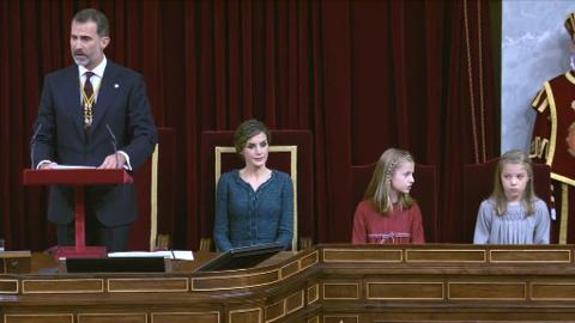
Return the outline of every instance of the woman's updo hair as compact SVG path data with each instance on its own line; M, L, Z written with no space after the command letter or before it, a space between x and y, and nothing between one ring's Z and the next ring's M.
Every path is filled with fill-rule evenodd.
M267 138L268 146L271 142L271 137L270 133L268 129L263 122L259 121L255 119L250 119L241 123L236 130L234 134L234 145L237 153L241 154L246 145L247 141L253 137L261 133L265 134Z

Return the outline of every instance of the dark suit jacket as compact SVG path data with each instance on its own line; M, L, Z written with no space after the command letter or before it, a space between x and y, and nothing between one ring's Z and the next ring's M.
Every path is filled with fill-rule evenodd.
M157 134L151 112L144 81L141 75L131 70L108 61L98 93L90 135L85 134L83 123L83 108L81 102L79 73L76 65L50 73L45 77L38 118L35 127L38 132L33 145L34 166L41 160L50 160L60 164L96 166L100 165L106 156L114 152L111 136L105 125L109 125L117 141L117 149L127 153L134 170L143 164L151 154L157 141ZM107 226L116 226L132 223L138 215L135 189L133 185L90 186L86 191L86 210L95 214L101 223ZM71 223L74 217L74 199L72 187L52 186L50 192L48 219L54 223L63 224Z

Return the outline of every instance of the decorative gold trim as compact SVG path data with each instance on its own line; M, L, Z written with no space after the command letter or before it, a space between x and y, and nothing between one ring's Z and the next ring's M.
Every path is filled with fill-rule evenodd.
M295 261L293 261L279 268L280 281L288 278L292 276L297 274L302 271L301 268L301 262L299 259ZM293 264L297 265L297 270L294 271L285 275L283 274L284 268L291 266L295 265Z
M107 289L109 293L137 293L160 292L187 292L190 290L189 281L186 277L174 278L154 278L148 277L146 278L109 278L107 281ZM175 289L158 288L148 289L136 289L132 288L128 289L120 289L122 288L112 289L110 288L110 284L115 282L122 283L120 282L139 281L144 281L157 281L161 282L166 281L180 281L185 284L185 288Z
M289 315L301 309L305 306L305 301L304 290L300 290L287 296L284 300L284 310L285 316ZM288 304L288 300L292 297L296 297L299 296L300 300L300 305L297 306L290 310L287 309ZM300 294L298 295L295 294Z
M535 285L539 285L544 286L544 285L555 286L571 286L575 288L575 283L553 282L530 282L529 285L530 286L529 290L529 294L530 300L535 301L571 301L575 300L575 297L568 298L564 298L542 297L533 297L533 293Z
M298 242L297 238L299 233L298 230L298 212L297 203L298 199L297 190L298 185L297 178L297 170L298 150L297 146L294 145L290 146L273 146L269 148L278 147L278 149L287 149L290 153L290 173L292 181L293 193L293 213L294 211L293 220L292 250L298 250Z
M290 175L293 186L293 197L294 195L293 204L293 225L292 246L292 250L297 250L298 224L297 197L297 169L298 147L294 145L270 145L268 149L269 152L286 152L290 153ZM221 175L221 155L224 153L236 153L235 147L227 146L215 146L214 149L215 167L214 165L216 187ZM218 194L215 191L214 194Z
M36 317L38 318L53 317L57 317L61 316L64 317L69 317L70 319L69 323L73 323L74 319L74 314L72 313L40 313L36 314L4 314L3 319L4 317L4 323L8 322L9 317L18 318L32 318Z
M549 140L549 146L548 155L546 160L546 164L551 167L553 162L556 147L557 127L557 114L556 105L553 92L549 82L545 82L544 86L547 93L547 99L549 103L550 110L551 124L551 132Z
M553 249L553 250L538 249L533 250L527 249L520 250L514 249L490 249L489 252L489 262L492 263L571 263L571 250L557 250ZM528 253L539 252L543 253L548 252L552 252L556 253L558 252L567 254L568 259L567 261L557 260L498 260L494 260L492 254L496 252L505 253L512 253L523 252Z
M145 322L149 322L148 321L147 313L143 312L111 312L105 313L78 313L77 316L77 323L82 323L82 316L87 317L95 317L102 316L115 317L123 315L138 316L143 316Z
M404 261L403 250L399 249L360 249L326 248L322 248L322 258L324 263L400 263ZM399 253L399 260L392 259L388 260L382 259L355 259L351 260L335 259L329 259L325 254L329 252L354 253L371 252L394 253Z
M158 218L157 220L158 212L158 173L159 151L159 144L156 144L154 151L152 155L151 178L150 215L150 238L149 245L150 251L154 251L156 247L157 243L158 225Z
M471 52L469 24L467 0L463 0L463 4L464 18L465 36L467 60L467 67L469 86L469 94L471 113L471 119L473 139L474 151L475 159L475 163L479 163L479 151L476 125L475 108L474 94L473 87L473 69L471 59Z
M268 309L276 306L281 305L282 312L278 315L268 320L266 318L265 322L267 323L275 321L295 312L304 307L304 290L300 290L287 296L281 300L266 306L265 311L266 315L265 317L267 318ZM288 302L291 298L300 296L299 302L300 301L299 305L295 307L288 311L287 306L288 308Z
M256 308L240 309L234 310L230 310L228 314L228 322L232 323L234 322L232 319L232 315L238 313L251 312L255 311L259 312L258 318L258 322L261 322L262 320L262 316L263 312L261 308L259 307L254 307Z
M570 72L566 72L568 73L565 73L565 76L569 82L570 81L573 84L575 84L575 78Z
M184 312L178 311L180 312L154 312L150 313L150 317L151 323L154 323L154 316L167 315L197 315L195 314L202 315L207 315L216 314L217 316L217 322L220 323L221 321L221 315L219 311L199 312Z
M313 286L308 287L306 292L307 294L308 300L307 304L309 305L314 303L314 302L318 301L320 297L319 284L315 283L317 284L311 285ZM315 297L311 298L310 295L310 294L313 289L315 292Z
M31 280L22 280L22 294L74 294L97 293L104 293L104 286L103 279L52 279L54 280L46 279L35 279ZM59 282L75 282L73 281L82 282L96 282L100 284L100 289L90 290L84 290L80 289L76 290L55 290L55 289L40 291L26 291L26 283L31 284L37 282L43 282L56 284Z
M214 168L215 173L214 174L214 178L217 188L217 184L221 175L221 155L224 153L236 153L235 148L233 147L225 146L227 147L219 146L215 146L214 149L214 159L215 163Z
M551 172L550 177L553 179L568 185L575 186L575 180L569 178L558 174L553 172Z
M360 287L358 282L347 282L349 283L341 282L322 282L322 299L325 300L356 300L361 298ZM326 285L331 286L355 286L356 288L356 293L357 297L326 297L325 291Z
M537 108L539 106L539 102L543 93L544 93L544 89L540 90L535 98L532 103L532 106ZM540 112L542 112L541 110Z
M18 280L14 279L0 279L0 283L4 282L9 283L15 283L16 287L17 288L13 291L9 290L4 290L0 291L1 294L18 294L19 290L20 283Z
M430 300L428 301L435 300L445 300L445 287L443 282L424 282L412 281L400 282L394 281L396 282L388 281L371 281L366 283L366 299L371 300ZM378 297L370 296L370 285L378 285L376 284L385 285L435 285L441 287L441 297Z
M199 277L192 277L191 279L192 291L219 291L239 289L249 288L254 287L265 286L277 283L281 281L281 274L278 269L273 269L271 270L263 271L259 272L246 274L226 275L211 276ZM272 274L275 273L277 278L275 280L257 284L245 285L240 285L224 287L212 288L201 288L195 287L197 281L219 281L229 279L233 279L253 277L255 276Z
M10 258L20 258L18 259L25 258L31 258L32 254L30 250L22 250L20 251L6 251L0 252L0 259L7 259L15 260Z
M527 300L527 282L504 282L490 281L488 282L447 282L447 300L508 300ZM523 287L523 298L503 297L461 297L453 298L451 295L451 286L455 285L514 285Z
M318 250L314 250L313 252L307 255L302 257L299 259L300 265L300 271L297 272L299 272L304 271L309 268L318 263L319 263L319 252ZM312 262L306 265L304 265L304 261L305 261L310 258L313 258Z
M546 161L548 153L545 151L549 149L548 148L549 141L547 138L543 138L538 136L535 136L531 143L530 152L529 158L544 158Z
M486 256L485 250L477 249L438 249L434 250L420 249L405 249L405 262L408 263L486 263ZM479 254L483 256L483 260L421 260L413 260L409 259L409 252L416 252L435 253L433 252L442 253L457 252L462 253L467 252L471 252L475 254Z
M537 109L537 111L541 113L541 112L545 111L545 109L549 106L549 102L547 98L545 98L543 102Z
M569 210L569 188L567 184L563 183L561 185L561 216L560 227L559 240L559 244L563 245L567 243L567 238Z
M482 19L481 0L477 0L477 15L478 23L477 21L478 41L478 62L479 92L480 108L479 106L480 116L481 142L482 162L486 162L487 160L486 144L485 117L484 112L485 108L484 99L483 71L483 63L482 52L483 48L482 41Z
M319 317L318 315L317 315L313 317L308 319L306 322L309 323L318 323L320 322Z
M339 319L350 318L354 318L356 322L357 323L359 322L359 315L353 315L345 314L343 315L324 315L323 318L323 322L326 323L328 319L333 318ZM341 323L344 320L340 320Z
M272 322L277 320L285 316L286 314L286 300L285 298L281 300L266 306L265 307L265 312L264 319L266 323ZM270 308L274 306L279 305L281 302L281 307L282 311L279 315L273 318L268 320L266 319L267 317L268 308Z

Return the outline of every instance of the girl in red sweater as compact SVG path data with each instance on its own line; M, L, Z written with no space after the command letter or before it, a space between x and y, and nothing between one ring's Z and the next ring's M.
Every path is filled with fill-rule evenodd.
M365 243L390 244L404 244L409 243L420 244L425 243L421 212L416 202L409 194L414 182L414 161L409 152L391 147L383 153L377 163L373 174L364 196L364 200L359 203L355 211L352 238L352 243L356 244Z

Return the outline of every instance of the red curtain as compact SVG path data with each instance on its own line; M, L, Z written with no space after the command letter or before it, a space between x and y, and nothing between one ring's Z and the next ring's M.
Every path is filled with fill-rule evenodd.
M349 242L354 207L351 180L351 166L373 163L387 147L396 146L411 150L418 163L436 165L440 176L439 242L465 242L458 229L461 201L463 164L485 160L495 156L499 149L498 95L495 91L488 13L490 2L477 0L440 1L327 0L323 1L162 1L156 0L44 1L23 0L0 2L0 63L2 67L0 90L0 149L5 155L0 160L0 205L2 231L9 248L42 249L50 245L49 226L44 219L45 189L22 187L21 170L29 165L29 143L44 74L71 64L68 41L71 16L79 9L90 6L102 9L110 18L112 43L106 51L108 58L144 73L157 125L176 129L178 174L171 183L176 205L169 216L174 244L179 247L197 248L207 214L199 214L199 188L200 170L200 133L205 130L233 130L244 118L257 117L274 129L310 129L314 137L315 242Z

